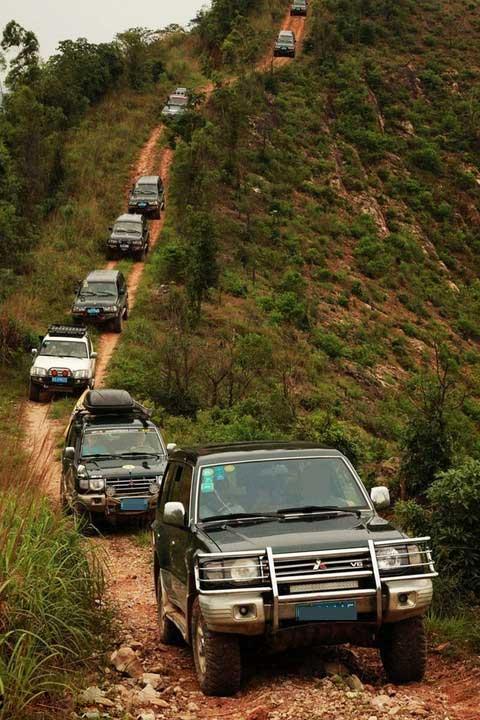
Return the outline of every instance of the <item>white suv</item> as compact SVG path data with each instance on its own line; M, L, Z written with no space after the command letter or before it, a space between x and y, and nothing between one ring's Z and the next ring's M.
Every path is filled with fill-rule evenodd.
M33 401L39 401L41 392L82 393L85 389L94 387L95 368L97 355L94 351L89 335L85 327L61 325L53 325L49 327L47 335L41 338L41 343L39 349L31 349L34 360L30 372L30 382L29 399Z

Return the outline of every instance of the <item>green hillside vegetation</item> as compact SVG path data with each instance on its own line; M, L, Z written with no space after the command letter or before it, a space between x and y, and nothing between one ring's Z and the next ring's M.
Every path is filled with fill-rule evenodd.
M467 577L476 560L474 544L464 544L462 517L474 508L478 484L479 428L478 214L479 184L477 120L480 106L477 6L470 3L348 3L332 1L314 4L303 59L271 75L244 74L236 84L218 88L204 109L202 126L178 138L170 190L168 223L161 244L151 261L137 307L111 368L111 384L124 386L152 405L170 440L187 443L262 438L300 438L335 445L359 464L367 483L386 482L398 500L397 514L407 528L432 531L446 582L459 571L449 566L447 547L455 547L467 590L473 587ZM438 516L442 488L455 479L457 494L453 493L446 512ZM451 590L438 596L454 607L460 587ZM447 517L458 514L459 522L451 525L446 543Z

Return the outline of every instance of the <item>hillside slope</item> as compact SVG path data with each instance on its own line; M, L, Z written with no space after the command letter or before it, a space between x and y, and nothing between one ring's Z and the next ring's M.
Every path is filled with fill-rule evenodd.
M345 436L346 444L360 443L362 459L387 473L409 409L410 382L419 372L432 367L436 347L446 342L460 372L468 398L457 418L465 452L476 453L479 412L478 231L479 170L478 165L478 9L471 4L431 3L420 6L403 0L393 8L386 1L371 8L337 2L315 3L303 59L270 76L245 75L235 87L225 86L213 94L204 111L204 127L178 141L170 201L175 206L167 224L164 244L149 268L139 321L133 321L123 341L129 352L126 365L118 354L110 377L151 401L175 438L189 440L271 436ZM208 214L215 239L215 267L199 318L191 323L187 256L193 242L185 218L189 206ZM202 174L193 178L184 168L202 154ZM159 283L173 281L177 286L160 292ZM451 30L460 14L462 32ZM200 420L171 419L180 415Z

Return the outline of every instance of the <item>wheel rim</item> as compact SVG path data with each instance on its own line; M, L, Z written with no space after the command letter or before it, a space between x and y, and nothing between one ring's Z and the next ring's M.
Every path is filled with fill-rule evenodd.
M200 620L196 628L196 633L195 644L197 659L199 670L202 676L205 675L206 666L205 643L205 638L203 628Z

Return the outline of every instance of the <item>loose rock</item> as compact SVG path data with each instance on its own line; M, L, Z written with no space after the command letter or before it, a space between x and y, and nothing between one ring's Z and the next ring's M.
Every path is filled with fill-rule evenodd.
M123 646L112 653L110 660L112 664L116 669L117 671L128 675L131 677L137 678L144 674L144 670L142 664L135 652L130 646Z

